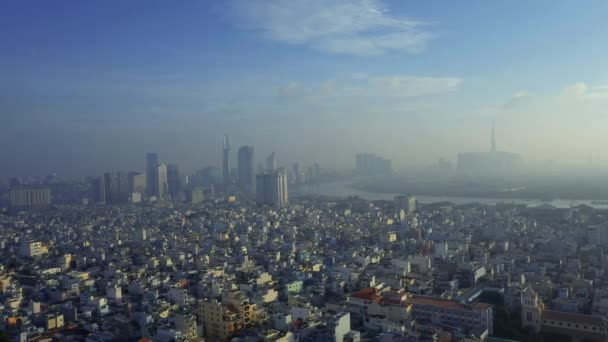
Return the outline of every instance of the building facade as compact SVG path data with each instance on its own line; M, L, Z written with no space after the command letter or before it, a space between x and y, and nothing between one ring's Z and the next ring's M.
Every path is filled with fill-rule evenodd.
M180 176L179 167L177 164L167 164L167 181L168 193L172 199L178 199L181 189L181 180Z
M50 188L42 186L19 186L11 189L9 192L9 205L11 209L28 208L43 208L49 206L51 203L51 193Z
M146 186L147 196L150 197L155 196L159 197L159 190L158 157L156 153L147 153L146 180Z
M230 147L227 135L225 133L223 142L222 169L222 181L224 185L230 184L231 182L230 171Z
M240 187L245 191L252 192L255 188L254 161L254 148L251 146L242 146L238 152L238 182Z
M276 171L278 172L260 174L256 176L256 200L258 204L274 206L280 208L288 204L288 184L286 172L282 171Z
M521 293L521 326L529 329L535 333L545 333L565 336L569 336L574 341L595 341L599 342L608 340L608 320L602 316L594 316L546 309L544 304L538 294L530 287L526 287Z
M158 199L165 199L168 195L168 170L167 165L163 164L161 164L157 167L158 183L157 185L158 189Z

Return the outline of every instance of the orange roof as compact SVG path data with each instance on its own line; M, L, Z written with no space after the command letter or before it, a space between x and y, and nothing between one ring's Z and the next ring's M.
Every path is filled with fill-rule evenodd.
M483 303L477 303L472 306L466 305L456 301L450 300L441 299L425 297L414 297L406 299L406 304L433 306L451 310L480 310L487 309L491 305Z
M370 288L366 288L364 289L363 289L358 292L352 294L351 297L358 298L356 299L368 300L372 301L373 300L377 300L381 297L377 294L376 290Z

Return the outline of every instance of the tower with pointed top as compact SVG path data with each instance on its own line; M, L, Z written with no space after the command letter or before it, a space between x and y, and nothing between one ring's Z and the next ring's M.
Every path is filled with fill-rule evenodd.
M224 134L223 144L222 177L223 184L227 184L231 183L230 172L230 159L229 161L230 153L230 147L228 139L227 134Z
M495 123L493 120L492 124L491 135L491 152L494 153L496 152L496 148L495 131Z

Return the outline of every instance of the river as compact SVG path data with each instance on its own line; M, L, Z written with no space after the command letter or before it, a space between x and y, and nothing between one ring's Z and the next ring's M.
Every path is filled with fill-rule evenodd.
M461 204L478 203L492 205L499 203L522 204L532 207L543 205L550 205L557 208L568 208L584 204L599 209L608 209L608 203L592 203L594 200L578 199L554 199L550 201L543 201L539 199L511 198L471 197L447 196L429 196L414 194L418 202L423 203L451 202L455 204ZM304 186L294 191L293 195L316 195L334 197L340 197L357 196L364 199L371 200L392 200L395 196L404 194L392 193L384 193L370 192L353 188L350 181L338 181L312 186Z

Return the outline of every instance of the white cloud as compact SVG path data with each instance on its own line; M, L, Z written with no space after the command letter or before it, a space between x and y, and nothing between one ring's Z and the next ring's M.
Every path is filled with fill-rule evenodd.
M413 97L438 94L452 91L458 88L462 82L463 79L451 77L429 77L407 76L390 76L386 77L380 77L371 79L370 84L374 94L387 96L408 97Z
M529 103L533 100L533 95L525 91L517 91L507 102L504 106L505 109L510 109Z
M425 23L420 21L396 17L389 15L380 0L321 0L291 1L273 0L265 1L243 0L234 0L232 8L238 24L242 27L261 31L267 39L293 44L304 44L323 51L357 55L377 55L391 51L407 53L416 53L424 50L428 41L433 36L424 29Z
M292 81L285 85L279 88L279 96L285 97L297 94L300 99L305 98L313 101L323 97L330 97L343 100L350 97L359 98L366 98L387 99L417 97L432 95L436 95L457 90L462 83L462 79L453 77L427 77L400 75L372 77L365 79L344 79L339 82L333 79L327 80L319 84L306 87L297 82Z
M562 91L561 96L565 98L588 99L608 99L608 86L601 86L589 87L586 83L582 82L578 82L566 87Z

